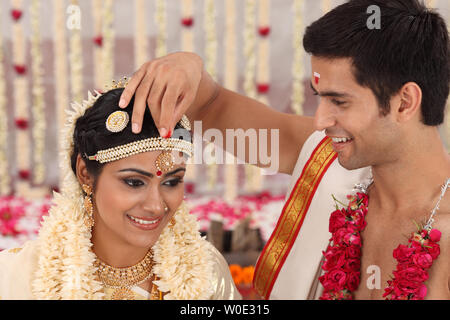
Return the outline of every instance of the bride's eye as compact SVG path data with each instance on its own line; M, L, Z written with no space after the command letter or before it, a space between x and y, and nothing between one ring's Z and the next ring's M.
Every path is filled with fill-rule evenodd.
M164 182L163 185L171 187L174 187L183 182L184 181L180 178L175 178L177 179L172 179Z
M123 179L124 183L133 188L137 188L145 184L140 180L138 179Z

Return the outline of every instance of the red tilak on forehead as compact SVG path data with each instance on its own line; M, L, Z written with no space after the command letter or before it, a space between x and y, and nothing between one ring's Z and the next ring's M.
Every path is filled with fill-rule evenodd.
M314 71L315 84L319 84L319 80L321 76L319 73L315 72Z

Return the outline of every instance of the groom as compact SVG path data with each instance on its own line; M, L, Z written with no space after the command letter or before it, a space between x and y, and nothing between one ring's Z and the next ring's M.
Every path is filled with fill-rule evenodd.
M383 292L397 267L398 251L394 251L400 244L407 245L410 234L417 230L413 222L427 221L438 200L442 185L450 175L450 159L443 145L438 130L444 119L444 112L449 91L449 42L446 24L440 15L428 10L419 0L351 0L328 13L307 28L303 41L306 52L311 54L311 89L321 98L314 118L281 113L247 97L218 86L203 69L202 61L196 54L176 53L145 63L135 74L123 94L121 106L126 107L132 95L137 93L132 121L138 133L143 113L148 104L162 136L170 136L174 125L185 112L191 121L201 120L203 129L216 128L224 132L228 129L279 129L279 172L290 174L292 178L284 207L276 227L257 263L254 284L259 293L266 299L314 299L323 295L324 288L318 278L325 273L322 267L325 260L322 252L327 249L331 237L329 219L336 207L332 197L345 203L355 184L374 180L367 192L370 204L365 227L361 232L362 254L356 262L360 268L360 278L350 294L356 299L383 299ZM420 277L427 287L400 287L402 293L408 290L423 299L450 299L450 196L444 194L431 227L440 231L442 236L439 242L440 254L433 262L426 276ZM379 9L379 28L369 28L368 7ZM340 277L343 284L352 280Z

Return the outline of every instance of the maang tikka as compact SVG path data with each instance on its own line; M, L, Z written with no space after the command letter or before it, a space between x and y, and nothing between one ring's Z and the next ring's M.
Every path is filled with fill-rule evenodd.
M82 188L85 194L83 203L84 205L84 210L86 214L85 220L85 224L90 230L94 225L93 211L94 211L92 199L92 188L88 185L83 183Z

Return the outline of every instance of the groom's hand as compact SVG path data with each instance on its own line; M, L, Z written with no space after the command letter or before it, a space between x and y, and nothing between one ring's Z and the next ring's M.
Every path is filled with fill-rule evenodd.
M125 108L129 105L131 98L135 95L132 117L132 132L137 133L141 132L142 123L146 105L148 105L152 116L159 131L162 137L170 137L176 124L191 105L194 102L202 75L203 63L200 57L194 53L182 52L177 52L148 62L141 66L132 77L123 92L118 107Z

